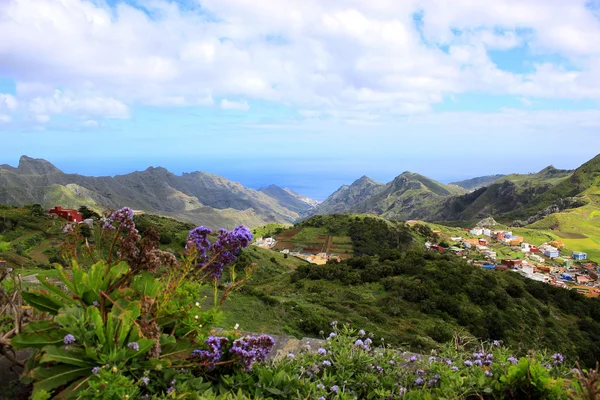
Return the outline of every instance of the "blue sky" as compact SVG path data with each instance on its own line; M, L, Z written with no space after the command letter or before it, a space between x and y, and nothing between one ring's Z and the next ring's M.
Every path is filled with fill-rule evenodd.
M0 8L0 66L0 135L3 140L1 163L16 164L21 154L48 159L65 171L93 175L114 175L161 165L176 173L200 170L215 173L255 188L274 183L318 199L365 174L385 183L407 169L445 182L487 174L536 171L550 164L563 168L574 168L600 152L600 48L600 23L596 3L531 0L486 2L426 0L357 2L351 0L298 2L290 0L268 1L220 0L173 2L161 1L39 0L35 3L8 0Z

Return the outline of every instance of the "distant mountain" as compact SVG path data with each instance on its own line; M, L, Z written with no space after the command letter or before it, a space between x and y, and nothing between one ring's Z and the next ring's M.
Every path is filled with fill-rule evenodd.
M343 186L330 196L314 210L314 214L327 214L344 212L365 213L378 215L391 219L401 219L424 218L431 214L431 209L443 199L449 196L455 196L466 192L466 190L457 186L445 185L421 175L406 171L387 184L378 183L365 176L357 180L349 186Z
M98 177L83 176L76 174L66 174L47 161L23 156L16 168L5 165L0 166L0 204L9 204L18 205L39 203L48 208L58 205L66 207L76 207L86 205L99 211L108 208L114 209L126 206L152 213L164 215L199 224L205 224L214 228L229 227L242 223L251 226L257 226L271 222L289 223L295 221L299 216L298 212L288 208L276 199L264 193L247 188L242 185L219 176L203 172L186 173L178 176L161 167L148 169L123 175Z
M510 174L499 179L490 184L465 195L446 200L434 215L430 216L430 220L443 221L454 221L458 220L471 221L493 216L507 222L508 215L504 218L501 217L512 213L525 207L559 183L570 177L573 171L567 170L562 170L549 166L537 173L527 174Z
M284 188L283 190L284 190L301 201L309 205L309 207L316 207L320 202L311 198L301 195L295 192L288 188Z
M497 174L499 175L492 175L477 177L465 180L454 182L449 183L449 185L456 185L468 190L475 190L481 187L486 186L501 178L506 175Z
M275 199L283 206L299 214L309 211L313 207L311 204L311 199L305 198L288 189L287 190L275 185L271 185L267 187L258 189L258 191L263 193L270 197Z
M336 191L321 203L313 210L312 214L332 214L352 211L358 204L373 196L385 187L385 185L377 182L366 176L362 176L350 185L343 185Z

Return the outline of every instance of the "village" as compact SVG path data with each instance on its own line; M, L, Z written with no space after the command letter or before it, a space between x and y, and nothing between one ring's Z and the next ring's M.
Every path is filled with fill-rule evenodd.
M565 244L559 240L555 240L537 245L525 242L523 237L506 230L494 230L485 227L463 228L473 238L464 238L460 236L449 236L450 246L443 241L436 245L426 241L425 248L429 251L435 251L441 253L450 253L466 259L475 266L488 270L509 271L516 272L527 278L546 283L556 287L575 290L587 297L600 298L600 281L598 280L600 269L597 264L588 260L586 253L577 251L569 252L565 250ZM509 248L512 254L517 256L499 259L498 253L502 247ZM442 231L433 231L433 233L442 236Z
M329 260L334 260L341 263L342 257L338 254L330 254L324 251L319 252L315 254L287 249L277 250L282 254L296 257L304 260L308 262L313 264L322 265L326 264ZM264 237L258 237L253 244L258 247L266 249L270 249L276 251L275 247L277 243L276 239L272 237L262 238Z

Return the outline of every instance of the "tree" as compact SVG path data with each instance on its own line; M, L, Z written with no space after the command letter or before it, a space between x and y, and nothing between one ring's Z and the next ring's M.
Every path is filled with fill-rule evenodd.
M91 218L94 219L100 219L100 215L86 206L80 206L78 210L78 212L82 214L84 220L85 219Z
M38 216L40 217L45 215L46 213L43 207L39 204L33 204L31 207L31 215L34 216Z

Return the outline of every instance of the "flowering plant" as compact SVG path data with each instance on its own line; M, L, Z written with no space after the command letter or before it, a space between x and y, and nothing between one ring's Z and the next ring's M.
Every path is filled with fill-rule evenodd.
M149 231L143 239L135 227L132 210L125 208L113 213L106 219L98 234L103 241L98 241L95 248L85 241L85 251L94 264L83 269L75 259L71 263L70 274L59 265L55 265L62 286L54 284L41 274L38 279L45 290L23 293L23 298L36 309L51 315L50 319L26 324L21 333L11 340L14 348L31 348L35 350L27 365L25 380L34 384L34 396L41 398L58 395L62 398L79 397L84 393L93 397L101 382L112 380L120 383L119 398L153 392L172 393L176 385L164 380L163 371L182 367L196 375L210 374L216 368L249 370L256 361L263 361L274 344L269 336L243 337L236 331L221 337L207 333L219 314L219 308L230 293L241 285L249 276L249 268L242 279L237 279L234 268L228 268L236 259L240 251L250 243L252 236L247 228L239 226L231 231L220 230L211 244L212 231L204 227L195 228L189 234L187 248L181 261L158 247L159 242L157 232ZM205 297L199 298L202 286L207 283L213 286L213 304L205 310ZM79 239L72 238L69 251L74 258L81 249L74 245ZM222 279L226 270L230 271L229 279Z

